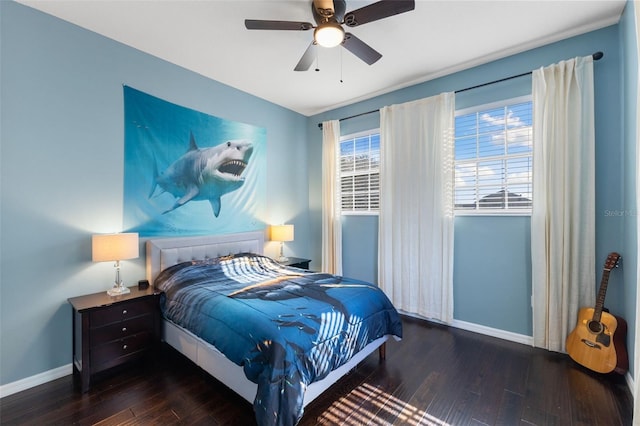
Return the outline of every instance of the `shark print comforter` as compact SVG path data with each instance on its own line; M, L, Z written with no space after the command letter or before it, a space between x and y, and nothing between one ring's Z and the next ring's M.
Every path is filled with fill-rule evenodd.
M397 312L383 292L373 284L323 273L318 273L282 266L270 258L254 254L241 254L232 256L201 261L184 262L168 268L160 273L154 284L162 293L161 308L165 317L213 345L229 359L243 368L247 378L258 385L254 406L257 423L261 425L295 425L302 417L304 392L307 385L323 378L330 372L345 363L356 353L372 341L387 334L402 338L402 324Z

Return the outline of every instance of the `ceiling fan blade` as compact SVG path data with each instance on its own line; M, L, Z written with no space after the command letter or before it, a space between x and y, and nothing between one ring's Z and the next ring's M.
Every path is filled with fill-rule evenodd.
M307 71L313 62L316 56L315 51L317 46L313 41L308 47L302 56L298 63L294 69L294 71Z
M284 30L303 31L308 30L314 28L314 25L308 22L281 21L271 20L257 20L245 19L245 27L250 30Z
M416 1L412 0L407 1L403 0L382 0L347 13L344 18L344 22L347 26L352 27L364 24L391 16L414 10Z
M371 65L380 59L382 55L367 44L352 34L350 33L346 33L343 45L349 51L369 65Z

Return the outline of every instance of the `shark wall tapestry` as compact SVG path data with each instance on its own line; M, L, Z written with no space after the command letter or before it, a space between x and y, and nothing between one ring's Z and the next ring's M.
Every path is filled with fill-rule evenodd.
M173 235L195 235L211 233L229 233L264 229L266 223L259 218L264 211L266 196L266 130L252 125L225 120L168 102L124 85L125 119L124 203L124 229L137 232L142 236Z

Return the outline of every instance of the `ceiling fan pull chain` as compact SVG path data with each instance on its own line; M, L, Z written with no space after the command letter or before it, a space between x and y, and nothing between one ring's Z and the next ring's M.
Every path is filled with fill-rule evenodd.
M340 77L339 79L340 83L343 83L343 62L342 49L340 49L340 54L339 52L340 58Z

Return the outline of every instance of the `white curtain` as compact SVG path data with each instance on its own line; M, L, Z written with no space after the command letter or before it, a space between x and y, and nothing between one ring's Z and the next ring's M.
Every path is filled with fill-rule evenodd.
M321 270L327 272L338 275L342 275L342 238L341 217L340 188L338 162L340 134L340 122L336 120L323 122L322 127L323 134L322 155L322 249Z
M381 145L379 234L379 284L397 308L405 312L450 323L453 317L453 138L455 99L453 92L408 103L386 107L381 110Z
M533 337L535 346L564 353L566 337L576 325L577 313L581 306L593 306L595 302L595 158L593 72L593 58L589 56L569 60L533 71L533 205L531 223L533 310Z

